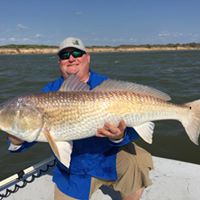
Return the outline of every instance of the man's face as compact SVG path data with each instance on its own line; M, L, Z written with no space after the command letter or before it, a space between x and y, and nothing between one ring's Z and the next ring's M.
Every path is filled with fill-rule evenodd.
M66 55L62 56L60 56L59 63L60 72L65 79L71 74L75 74L81 81L85 81L87 80L89 76L89 72L90 56L88 53L80 52L80 50L73 48L68 48L61 52Z

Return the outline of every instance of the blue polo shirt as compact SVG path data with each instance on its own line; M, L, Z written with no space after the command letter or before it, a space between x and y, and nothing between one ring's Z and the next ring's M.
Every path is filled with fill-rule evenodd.
M89 199L90 186L91 182L91 177L96 177L101 179L113 181L117 179L116 164L116 155L120 147L138 138L138 135L133 128L127 128L124 140L119 143L113 143L107 138L92 137L84 139L78 140L73 141L73 148L71 158L70 168L68 169L66 168L58 161L57 167L55 169L53 175L53 180L59 189L64 193L74 198L84 200ZM91 71L90 73L90 77L87 83L90 87L92 89L99 85L104 81L108 79L107 77L96 73ZM60 78L48 84L43 88L43 92L57 91L60 87L64 80L62 76Z
M117 144L113 142L107 138L93 137L73 141L73 148L71 156L70 169L67 168L61 163L57 160L57 165L54 170L53 175L53 180L59 189L59 190L68 195L74 198L78 199L85 200L89 199L90 187L92 177L95 177L106 180L114 181L117 179L116 164L116 155L119 150L119 147L129 143L139 137L136 131L132 128L127 127L125 131L125 136L123 140ZM99 85L104 81L109 78L91 71L90 73L90 77L87 83L90 87L92 89ZM64 80L62 76L56 80L47 84L42 90L42 92L49 92L58 91Z

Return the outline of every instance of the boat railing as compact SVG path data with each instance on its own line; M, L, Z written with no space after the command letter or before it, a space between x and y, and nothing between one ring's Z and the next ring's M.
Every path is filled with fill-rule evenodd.
M56 162L54 157L53 156L25 169L20 171L17 173L1 181L0 182L0 200L9 196L13 193L17 192L20 188L24 188L27 184L32 182L37 178L41 176L50 170L50 168L54 167Z

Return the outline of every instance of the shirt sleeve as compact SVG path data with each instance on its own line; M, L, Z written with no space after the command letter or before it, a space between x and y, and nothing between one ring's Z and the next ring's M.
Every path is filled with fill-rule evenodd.
M7 141L7 142L9 146L8 145L8 149L9 151L14 153L21 152L37 143L38 142L29 142L31 143L27 142L24 142L20 145L15 145L10 142L10 140Z
M64 80L64 79L62 76L60 77L56 80L52 82L47 83L41 90L41 92L45 93L48 92L54 92L58 91L62 84Z
M8 148L9 151L14 152L18 151L21 147L23 145L15 145L10 142L10 144Z
M125 129L124 138L121 138L123 139L112 141L114 140L110 140L111 145L114 146L123 146L133 141L134 140L138 139L139 137L138 133L136 132L134 128L130 127L128 127Z
M52 87L52 83L51 82L47 84L41 89L41 92L45 93L50 91L51 87Z

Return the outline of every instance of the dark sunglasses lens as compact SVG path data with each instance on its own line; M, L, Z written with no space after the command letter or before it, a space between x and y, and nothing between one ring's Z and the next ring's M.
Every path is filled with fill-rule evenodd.
M69 59L70 55L70 52L63 52L65 53L61 53L59 56L61 60L68 59Z
M72 54L74 58L81 57L84 53L85 52L79 51L73 51Z

